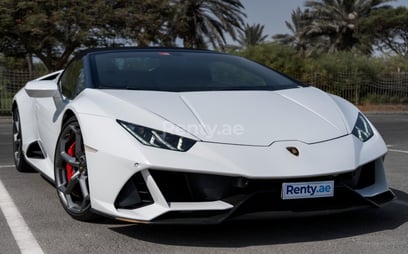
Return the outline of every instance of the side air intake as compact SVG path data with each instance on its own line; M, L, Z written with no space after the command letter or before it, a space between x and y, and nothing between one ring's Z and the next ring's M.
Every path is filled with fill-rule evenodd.
M46 156L44 154L41 148L41 147L37 141L35 141L29 145L27 150L26 155L28 158L41 159L45 159Z

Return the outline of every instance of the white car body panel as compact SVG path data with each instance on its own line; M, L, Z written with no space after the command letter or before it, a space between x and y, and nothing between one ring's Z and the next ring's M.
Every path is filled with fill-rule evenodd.
M129 105L129 114L136 109L144 109L166 119L189 132L200 140L208 142L262 146L267 146L276 141L283 140L297 140L307 143L315 143L346 135L348 132L341 113L337 108L335 102L327 95L315 88L303 88L301 89L291 89L274 92L256 91L197 92L179 93L139 91L106 91L105 93ZM229 132L222 127L239 128L241 135L223 135ZM116 111L123 111L123 106L119 106ZM167 126L160 126L160 130ZM304 120L308 119L306 126ZM284 108L285 115L282 114Z

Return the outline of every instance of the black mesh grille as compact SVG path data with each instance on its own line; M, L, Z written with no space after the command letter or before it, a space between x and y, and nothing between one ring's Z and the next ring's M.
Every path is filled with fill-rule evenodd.
M362 189L375 183L375 161L363 165L354 171L336 175L316 177L283 179L269 179L263 180L253 179L248 179L241 177L233 177L216 175L166 171L160 170L149 170L165 198L169 202L197 202L221 200L233 200L234 205L237 196L244 195L248 195L260 192L272 192L280 194L283 182L297 182L334 181L337 187L347 186L352 189Z
M150 170L150 172L165 198L169 202L198 202L219 200L232 195L243 193L243 189L240 185L240 182L244 179L239 177L232 177L216 175L174 172L155 170Z

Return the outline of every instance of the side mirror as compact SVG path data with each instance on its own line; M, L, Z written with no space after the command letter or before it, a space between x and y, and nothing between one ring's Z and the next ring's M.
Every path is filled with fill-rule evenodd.
M27 93L30 97L37 98L52 98L57 109L62 107L64 104L61 96L59 93L58 85L55 81L47 80L35 80L27 83L24 88Z
M49 80L40 80L38 81L31 81L26 84L24 88L27 93L30 97L39 98L53 97L57 95L58 95L59 91L56 82Z

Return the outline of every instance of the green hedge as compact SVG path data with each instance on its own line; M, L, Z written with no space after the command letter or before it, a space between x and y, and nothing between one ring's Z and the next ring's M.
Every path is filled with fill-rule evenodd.
M408 57L371 57L353 52L339 52L332 54L313 54L302 58L293 48L275 43L266 43L260 45L248 48L244 50L232 52L233 53L248 58L282 72L299 80L320 88L328 92L342 96L356 104L371 103L391 103L395 104L404 103L408 103Z

